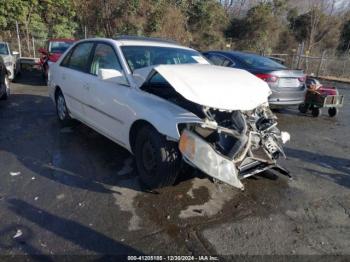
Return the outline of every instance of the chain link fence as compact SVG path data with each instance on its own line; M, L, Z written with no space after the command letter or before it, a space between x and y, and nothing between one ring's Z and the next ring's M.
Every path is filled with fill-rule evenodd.
M348 54L339 56L327 56L325 51L322 56L313 56L290 54L273 54L269 57L275 58L279 60L285 64L288 68L297 69L302 69L306 74L310 75L327 77L342 78L346 78L350 80L350 57Z

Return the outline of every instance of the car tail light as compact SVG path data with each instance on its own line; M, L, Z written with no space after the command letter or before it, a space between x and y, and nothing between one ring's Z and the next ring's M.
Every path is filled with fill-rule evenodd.
M278 77L270 74L256 74L256 76L265 81L268 83L276 83L278 81Z
M304 83L305 83L306 79L306 78L305 74L304 76L298 78L299 82Z

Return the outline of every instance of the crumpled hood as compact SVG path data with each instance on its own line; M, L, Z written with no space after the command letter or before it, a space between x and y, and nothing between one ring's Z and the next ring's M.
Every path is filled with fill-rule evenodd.
M135 70L134 75L140 84L140 78L146 79L152 69L156 71L166 79L172 87L186 99L201 105L223 110L251 110L268 101L268 96L272 93L267 83L248 72L244 70L211 65L197 64L182 64L180 65L159 65L152 68L147 68L139 70Z

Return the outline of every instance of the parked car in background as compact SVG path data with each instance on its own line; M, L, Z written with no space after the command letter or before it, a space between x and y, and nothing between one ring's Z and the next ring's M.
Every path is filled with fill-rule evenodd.
M15 70L17 54L18 56L19 54L17 51L11 52L9 44L6 42L0 42L0 55L2 58L8 72L8 78L9 80L13 80L15 75Z
M0 57L0 100L5 100L9 97L10 93L9 72L6 67L3 59L1 55Z
M38 50L41 54L40 60L39 62L41 67L42 73L44 78L47 79L48 70L51 63L55 63L60 57L76 40L74 39L67 39L61 38L63 39L49 39L47 42L46 48L41 48Z
M250 53L234 51L209 51L202 54L209 59L213 64L223 66L243 69L248 71L268 83L268 84L271 89L272 93L269 98L269 104L273 106L285 106L298 105L304 101L306 89L305 81L307 76L300 70L291 70L276 61L266 57Z
M48 84L49 93L55 104L59 121L65 125L73 118L82 122L114 141L134 154L138 171L141 179L148 187L155 188L173 184L183 164L182 160L199 169L210 176L243 190L242 179L251 176L268 169L274 169L286 174L285 170L278 166L276 161L283 153L282 144L289 139L289 134L279 131L276 120L267 103L270 90L267 84L244 70L228 68L212 65L197 51L174 43L158 39L133 37L120 37L116 39L88 39L77 42L69 51L50 67Z

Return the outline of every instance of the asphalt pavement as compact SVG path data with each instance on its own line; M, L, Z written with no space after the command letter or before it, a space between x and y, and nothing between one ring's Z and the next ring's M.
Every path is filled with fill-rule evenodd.
M9 100L0 102L0 255L96 255L100 256L122 254L167 255L271 255L350 255L350 86L334 83L345 96L345 104L336 118L329 118L326 113L317 119L308 114L301 114L295 109L277 110L280 129L290 132L291 140L285 147L287 159L280 161L282 165L291 171L292 179L269 172L243 181L246 188L244 192L223 184L214 183L198 171L188 170L174 186L151 192L145 191L139 184L133 156L125 150L81 123L65 129L58 122L53 105L48 96L48 90L37 71L27 71L12 86L12 94Z

